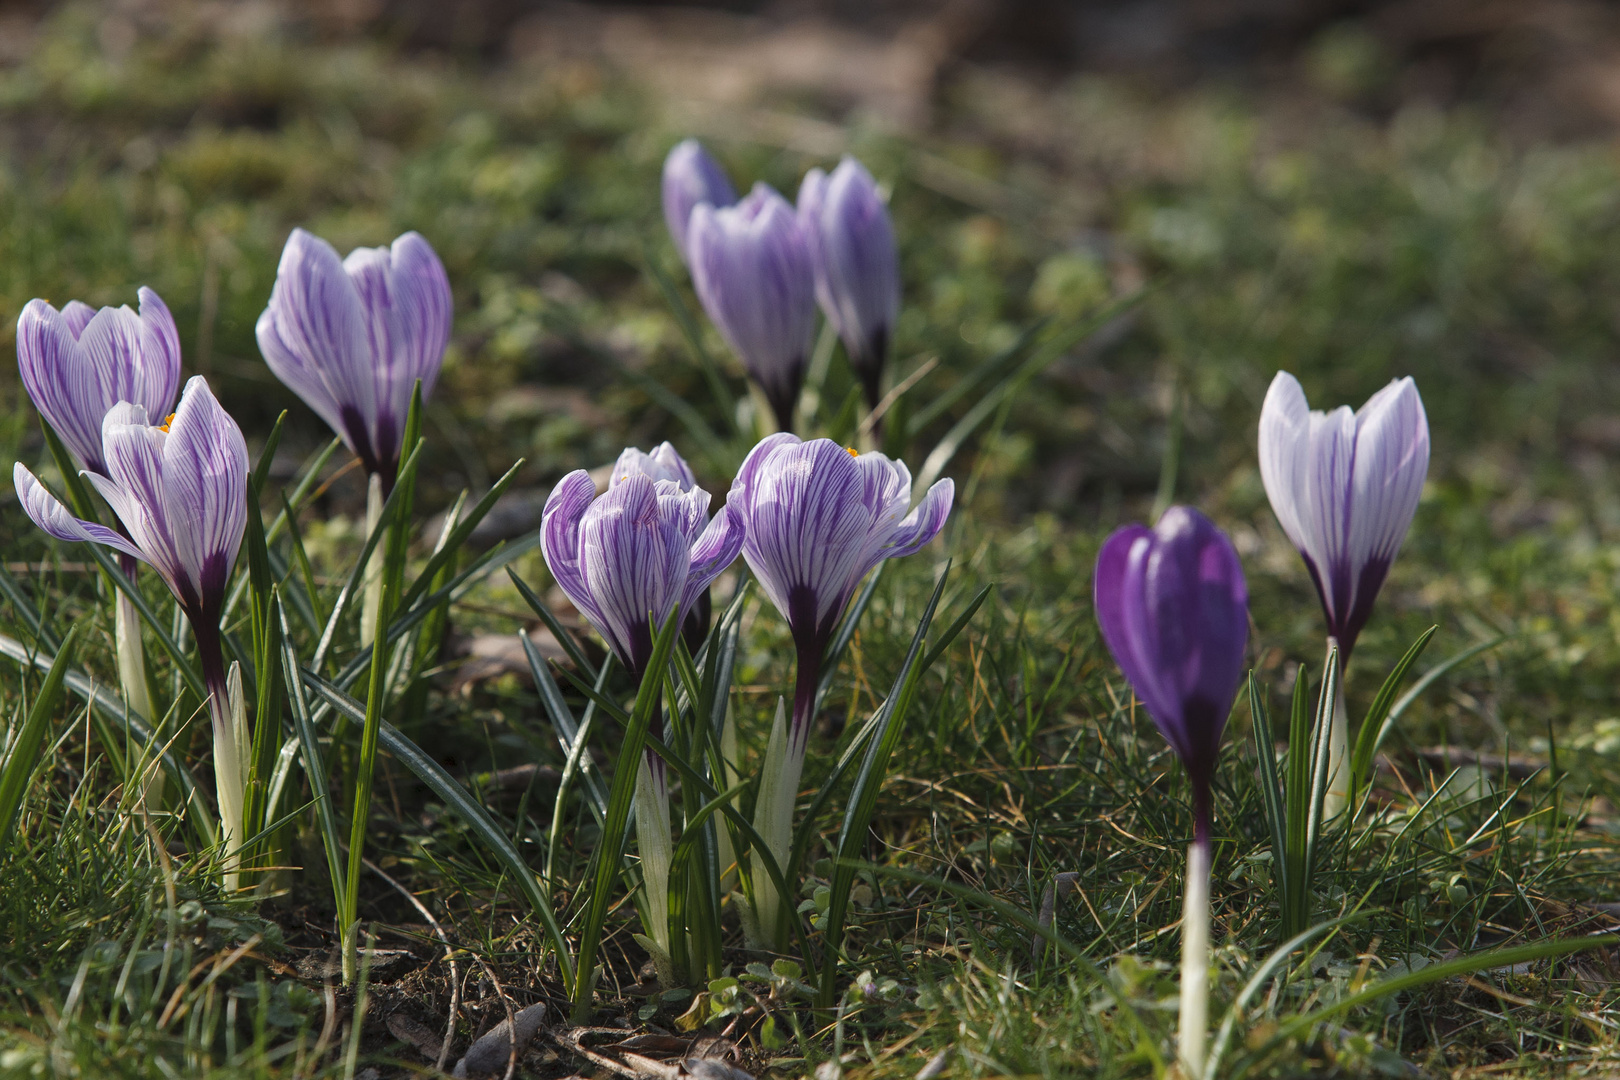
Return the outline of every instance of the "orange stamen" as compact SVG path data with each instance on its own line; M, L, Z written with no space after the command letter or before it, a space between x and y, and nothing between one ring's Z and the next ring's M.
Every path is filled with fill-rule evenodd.
M171 413L166 418L162 424L158 425L158 429L168 434L171 425L175 418L176 413Z
M858 457L858 453L855 448L846 446L846 450L849 455L853 458Z

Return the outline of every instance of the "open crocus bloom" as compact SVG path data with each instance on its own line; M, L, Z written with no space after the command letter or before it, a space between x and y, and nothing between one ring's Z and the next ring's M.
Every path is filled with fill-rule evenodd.
M693 208L687 236L694 286L706 312L767 398L780 430L789 431L811 351L816 309L814 272L804 230L792 206L769 186L760 183L736 206L717 208L704 203Z
M114 406L103 419L102 454L107 473L84 472L119 517L128 537L99 524L74 517L19 461L14 468L14 480L22 506L36 525L59 540L98 543L151 565L171 589L191 626L210 699L218 802L227 848L241 842L247 730L239 674L230 675L224 661L219 623L227 586L246 526L247 452L240 428L212 396L203 377L188 380L175 413L165 422L155 424L142 405L123 402Z
M1285 371L1275 376L1263 405L1259 428L1259 455L1263 484L1282 529L1303 557L1318 592L1330 631L1346 663L1414 516L1428 468L1430 444L1425 412L1416 385L1410 377L1391 382L1354 412L1344 405L1328 413L1310 410L1300 383Z
M685 491L673 480L655 480L640 471L617 479L605 494L597 497L595 484L583 469L566 475L551 492L542 514L541 547L556 583L637 678L643 676L652 651L652 625L660 626L678 606L682 619L712 582L735 558L743 542L742 521L726 506L711 520L707 515L711 495L697 487Z
M416 232L403 233L390 247L358 248L341 261L331 244L301 229L295 229L286 243L269 303L255 327L260 349L273 373L329 424L359 458L370 475L380 476L385 495L396 478L405 422L415 384L420 379L425 399L436 381L450 333L453 300L445 270L430 245Z
M899 266L895 238L887 208L870 173L855 158L846 156L830 175L814 168L805 176L798 195L798 212L805 230L815 272L817 297L824 313L840 335L852 365L862 383L869 407L876 408L881 395L882 373L900 306Z
M799 667L794 710L795 733L802 739L824 651L861 579L883 560L913 554L932 540L944 525L954 497L954 483L948 478L936 482L913 510L910 472L904 464L878 453L856 454L827 439L804 440L781 432L760 442L750 453L733 484L727 503L747 524L742 553L767 596L789 622L798 654Z
M715 207L731 206L738 200L735 190L723 168L697 140L689 138L677 144L667 156L662 171L661 190L663 213L673 242L683 262L690 262L687 247L689 221L694 207L705 204Z
M789 727L779 705L764 759L753 824L781 866L786 866L791 847L792 819L825 651L860 580L885 559L913 554L930 542L944 526L954 495L953 481L944 478L932 486L915 509L911 509L911 478L906 465L876 453L858 455L825 438L805 441L782 432L760 442L747 457L728 495L728 506L744 520L746 532L742 553L764 591L789 624L797 652L793 716ZM755 941L779 948L786 942L788 909L767 875L757 869L751 882Z
M169 586L194 629L200 656L211 690L223 690L225 673L217 628L229 576L238 552L246 522L247 451L240 428L215 400L201 375L188 380L176 412L167 422L155 424L140 404L120 403L107 413L103 423L103 451L108 473L84 473L122 521L129 537L99 524L74 517L20 462L15 466L14 477L20 501L34 523L59 540L96 542L151 565Z
M41 298L28 301L17 321L18 370L30 398L81 466L105 474L102 420L119 401L140 405L152 416L166 416L179 385L181 354L175 321L156 292L146 287L139 288L139 315L127 306L94 309L75 299L59 311Z

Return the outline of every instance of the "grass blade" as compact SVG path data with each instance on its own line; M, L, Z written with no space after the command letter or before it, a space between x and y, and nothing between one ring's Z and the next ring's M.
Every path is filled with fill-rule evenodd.
M33 700L20 728L10 742L9 750L0 766L0 856L4 855L13 838L15 821L35 769L44 739L62 692L64 681L71 664L80 634L80 625L75 625L68 632Z
M1438 629L1437 625L1431 627L1421 635L1391 671L1377 693L1360 727L1351 757L1350 794L1350 807L1357 806L1358 794L1369 783L1374 753L1384 734L1384 722L1389 715L1394 697L1408 671L1420 656Z

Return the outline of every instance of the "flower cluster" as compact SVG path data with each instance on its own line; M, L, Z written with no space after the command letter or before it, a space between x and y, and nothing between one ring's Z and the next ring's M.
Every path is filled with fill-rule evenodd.
M791 431L813 344L817 303L840 337L871 409L879 406L885 365L900 306L898 254L887 207L871 174L858 160L846 156L831 174L812 168L801 182L796 208L763 181L740 200L721 165L695 140L684 140L669 153L663 172L663 211L676 249L691 270L695 290L712 322L765 395L780 431Z

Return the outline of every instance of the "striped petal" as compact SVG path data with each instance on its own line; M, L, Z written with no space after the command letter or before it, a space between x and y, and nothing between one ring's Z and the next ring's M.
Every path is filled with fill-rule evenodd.
M682 507L661 506L657 483L644 476L633 476L597 499L584 514L579 531L583 577L603 620L598 629L637 675L644 673L652 650L652 626L662 625L682 597L690 555Z
M163 498L176 549L186 573L207 611L223 600L229 574L237 556L245 528L248 457L241 429L216 401L201 375L188 380L162 451Z
M145 554L136 546L113 530L99 524L76 518L62 503L53 496L20 461L14 464L14 484L21 506L35 525L52 537L63 541L99 543L139 560L147 561Z
M668 441L662 443L649 453L633 447L625 449L616 461L609 480L610 487L635 473L642 473L655 480L667 480L677 483L682 491L689 491L696 486L696 478L689 466Z
M807 232L816 275L817 294L825 314L842 337L853 366L865 385L870 403L875 404L891 336L898 316L900 297L898 255L892 224L885 204L870 173L856 159L846 156L829 177L813 181L808 174L800 192L799 211Z
M716 209L704 203L693 209L688 237L695 288L709 317L769 399L781 428L789 427L812 344L816 308L814 274L803 230L792 207L776 192L761 183L735 207Z
M543 509L540 535L542 552L553 578L577 609L600 629L605 622L585 580L581 559L579 529L584 514L596 497L596 487L586 470L576 470L563 478L552 490Z
M690 262L687 250L688 228L693 209L700 204L716 207L730 206L737 201L736 192L723 168L696 139L686 139L676 145L667 156L663 167L661 187L662 205L666 223L675 246L683 262Z

